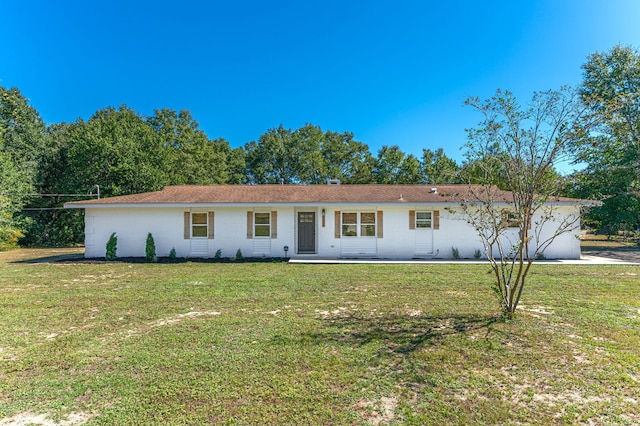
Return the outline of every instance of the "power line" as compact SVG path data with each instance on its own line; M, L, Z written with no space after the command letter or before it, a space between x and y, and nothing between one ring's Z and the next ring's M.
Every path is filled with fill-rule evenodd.
M63 207L55 207L53 208L23 208L20 210L25 211L36 211L53 210L65 210L65 208Z
M97 195L93 194L46 194L42 193L36 194L28 194L5 192L0 192L0 195L15 195L30 196L51 197L94 197Z
M100 189L99 185L94 185L89 191L88 193L76 194L71 194L63 193L57 194L53 193L40 193L24 194L16 192L0 192L0 195L16 195L29 197L33 196L46 197L97 197L97 199L100 199ZM96 194L93 193L94 190L96 190Z

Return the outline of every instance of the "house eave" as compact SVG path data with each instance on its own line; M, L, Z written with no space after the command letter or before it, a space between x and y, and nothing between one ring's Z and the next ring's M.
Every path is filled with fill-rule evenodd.
M76 203L63 205L67 209L117 209L140 208L178 208L187 209L200 208L204 209L221 208L238 208L267 207L314 207L318 208L337 207L369 207L373 206L382 207L411 207L440 208L457 206L462 204L454 201L442 202L420 202L404 201L402 202L370 202L366 203L360 202L356 203L350 202L294 202L280 203L276 202L270 203L266 202L262 203L251 202L241 203L102 203L98 204L90 203L82 204ZM572 202L560 201L562 202L547 202L546 205L559 206L589 206L598 204L583 204ZM513 203L499 202L498 205L503 205L507 206Z
M442 207L458 204L451 202L426 202L378 203L374 202L364 203L342 202L296 202L280 203L276 202L272 203L265 202L263 203L247 202L245 203L129 203L73 204L65 204L63 208L72 209L95 209L150 208L233 208L254 207L258 206L269 207L333 207L337 206L344 207L360 207L371 206L388 207L419 206Z

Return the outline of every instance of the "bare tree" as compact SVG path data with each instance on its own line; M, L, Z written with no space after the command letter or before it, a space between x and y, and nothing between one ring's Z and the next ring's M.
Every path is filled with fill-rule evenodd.
M491 264L496 279L495 288L505 315L510 318L517 308L533 261L545 251L559 235L576 230L580 221L579 208L575 208L573 214L558 214L561 204L577 204L578 200L557 198L562 182L555 170L556 163L565 160L569 142L582 135L587 128L583 120L585 108L576 92L566 87L558 91L547 91L534 94L531 101L525 108L521 107L511 93L498 90L492 98L484 101L474 97L467 99L465 104L474 108L484 116L477 129L468 129L467 159L473 164L478 174L475 178L481 184L471 186L461 201L461 211L464 218L478 233L485 247L485 253ZM493 185L496 181L501 182L504 188Z

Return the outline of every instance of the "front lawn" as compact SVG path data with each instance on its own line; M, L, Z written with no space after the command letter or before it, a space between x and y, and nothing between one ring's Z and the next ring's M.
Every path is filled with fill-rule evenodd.
M52 255L44 250L0 252L0 425L54 422L66 424L472 424L638 424L640 418L640 268L632 266L535 265L515 320L501 322L487 265L291 265L282 263L207 264L73 263L24 263L25 258Z

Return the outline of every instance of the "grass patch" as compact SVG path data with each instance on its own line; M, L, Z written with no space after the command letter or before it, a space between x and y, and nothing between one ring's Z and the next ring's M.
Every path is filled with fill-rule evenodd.
M62 255L35 250L0 253L0 419L43 418L96 425L127 424L533 424L561 423L632 424L640 422L640 299L638 268L629 266L535 265L515 320L504 322L498 318L498 305L492 293L488 265L291 265L283 263L231 264L25 263L29 257Z

